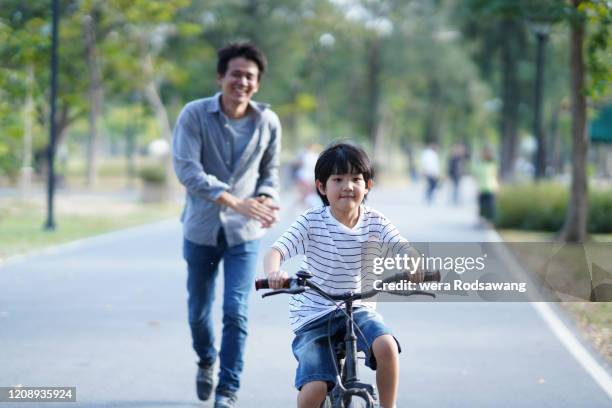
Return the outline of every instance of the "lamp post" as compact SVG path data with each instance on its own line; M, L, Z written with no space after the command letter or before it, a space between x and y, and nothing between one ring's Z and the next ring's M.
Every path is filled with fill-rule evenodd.
M535 172L534 171L535 180L546 177L546 152L545 139L542 128L542 113L543 87L544 75L543 75L545 56L545 46L548 39L550 24L541 22L532 22L530 26L536 37L537 48L536 51L536 74L534 98L534 107L533 130L537 143L537 148L533 159Z
M50 136L48 152L48 168L47 201L47 219L43 229L48 230L55 230L55 225L53 207L55 184L54 159L56 144L56 123L55 119L56 109L57 79L57 56L58 36L59 14L59 0L53 0L52 7L52 31L51 70L50 89L51 87L50 106Z

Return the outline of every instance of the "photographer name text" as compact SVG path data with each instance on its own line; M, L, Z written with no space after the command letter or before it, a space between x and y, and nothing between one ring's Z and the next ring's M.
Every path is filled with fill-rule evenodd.
M459 279L453 280L452 284L448 282L422 282L416 283L406 280L394 282L385 282L382 280L375 280L372 287L376 290L385 292L404 291L431 291L435 292L444 291L495 291L518 292L522 293L526 292L526 282L482 282L477 280L472 282L465 282Z

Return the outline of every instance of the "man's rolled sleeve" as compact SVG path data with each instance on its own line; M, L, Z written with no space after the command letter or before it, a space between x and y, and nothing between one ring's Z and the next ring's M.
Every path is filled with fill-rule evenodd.
M272 123L271 136L270 142L263 154L260 164L259 171L260 175L257 184L256 191L256 195L267 195L279 203L279 189L280 185L279 178L280 154L281 142L281 136L282 130L278 119L275 114L275 119Z
M205 172L200 161L200 154L202 146L202 141L199 129L196 120L186 108L181 113L177 121L173 135L173 163L176 175L179 180L187 189L190 193L211 201L215 201L222 193L230 188L229 185L221 181L216 177Z

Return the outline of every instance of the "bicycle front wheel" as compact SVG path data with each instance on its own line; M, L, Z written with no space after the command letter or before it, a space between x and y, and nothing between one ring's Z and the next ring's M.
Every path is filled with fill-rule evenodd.
M368 404L362 399L360 398L353 398L353 400L348 406L347 404L347 408L369 408Z
M373 405L368 403L368 402L361 398L356 396L354 396L349 403L345 405L346 407L347 408L379 408L379 406L376 400L375 399Z

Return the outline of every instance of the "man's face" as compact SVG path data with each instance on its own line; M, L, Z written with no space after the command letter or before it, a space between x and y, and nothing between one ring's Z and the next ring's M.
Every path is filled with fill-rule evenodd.
M253 95L258 90L259 84L259 70L256 63L242 57L230 59L226 73L222 76L218 73L217 79L220 86L224 101L237 105L249 102Z

